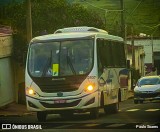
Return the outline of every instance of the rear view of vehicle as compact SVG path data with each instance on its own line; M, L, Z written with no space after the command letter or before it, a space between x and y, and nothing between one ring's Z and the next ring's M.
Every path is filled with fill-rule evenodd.
M135 88L134 89L134 103L136 103L137 105L138 102L143 103L143 101L150 100L148 101L156 100L160 100L160 76L148 76L144 77L141 77L143 78L139 79L137 84Z

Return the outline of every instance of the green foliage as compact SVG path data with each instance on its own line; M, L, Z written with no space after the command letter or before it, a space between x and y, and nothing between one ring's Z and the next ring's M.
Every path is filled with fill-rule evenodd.
M64 0L31 0L32 4L31 10L32 8L32 29L33 37L41 35L44 30L45 30L50 34L54 33L54 31L60 28L78 26L91 26L104 29L104 24L100 17L94 12L88 10L82 6L78 4L69 4ZM14 3L7 6L6 7L6 13L7 11L5 18L6 22L9 22L8 25L11 25L14 31L16 31L17 35L15 36L14 34L14 39L13 58L18 62L23 63L24 59L24 52L26 52L26 46L27 42L26 37L26 32L27 7L27 3L25 2L23 3Z
M12 29L15 31L20 33L21 34L25 35L26 33L26 27L25 29L26 25L26 7L25 3L12 3L14 4L9 4L11 5L6 6L6 10L5 19L7 21L9 21L9 25L11 25Z
M50 0L38 2L40 0L35 0L32 4L32 12L33 30L33 36L35 36L40 35L43 30L47 30L48 33L52 33L56 30L60 28L78 26L92 26L102 28L104 28L104 26L103 22L99 16L94 12L91 12L86 9L83 7L77 4L71 4L73 5L67 4L65 0L54 0L56 1Z

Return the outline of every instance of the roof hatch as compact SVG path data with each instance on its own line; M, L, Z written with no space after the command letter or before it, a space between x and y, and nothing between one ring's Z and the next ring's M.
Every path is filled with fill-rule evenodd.
M104 30L93 27L82 26L80 27L71 27L67 28L59 29L54 32L54 34L61 33L65 33L78 32L96 32L107 33L108 35L108 32Z

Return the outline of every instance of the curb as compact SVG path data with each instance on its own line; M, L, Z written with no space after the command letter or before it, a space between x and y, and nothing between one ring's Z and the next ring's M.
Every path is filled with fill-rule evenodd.
M17 114L12 113L14 114L7 113L5 114L0 114L0 117L18 117L31 115L35 115L36 114L32 112L31 114L31 112L29 113Z

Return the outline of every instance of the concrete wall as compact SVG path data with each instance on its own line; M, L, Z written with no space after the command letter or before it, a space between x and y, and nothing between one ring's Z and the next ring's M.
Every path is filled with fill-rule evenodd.
M13 64L11 60L12 44L13 44L12 41L12 36L10 35L4 34L0 34L0 107L12 102L15 101L14 83L14 71Z
M13 40L11 35L1 34L0 35L0 58L11 56L12 48L13 44Z
M14 78L13 73L14 73L11 60L10 57L6 57L8 58L0 58L0 107L12 102L15 100L14 84Z

